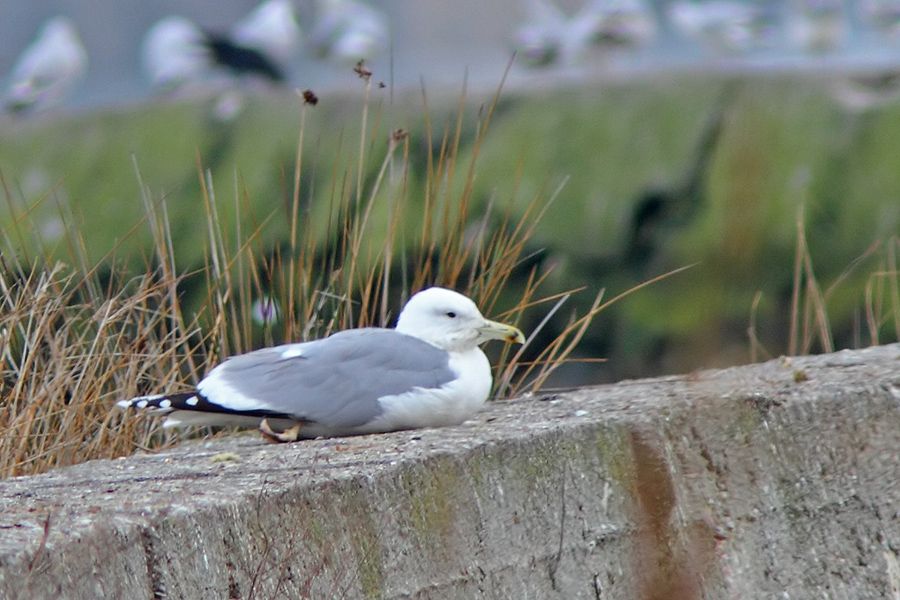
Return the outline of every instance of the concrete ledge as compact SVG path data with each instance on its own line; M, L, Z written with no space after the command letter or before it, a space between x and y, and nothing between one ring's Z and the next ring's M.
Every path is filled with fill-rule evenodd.
M900 586L900 345L890 346L585 389L562 395L495 403L474 422L453 428L271 446L250 435L187 445L161 454L94 462L38 476L0 481L0 596L7 598L585 598L856 598L899 598Z

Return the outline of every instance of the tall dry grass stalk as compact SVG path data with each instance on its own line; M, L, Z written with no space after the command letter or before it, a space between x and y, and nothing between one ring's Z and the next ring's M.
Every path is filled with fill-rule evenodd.
M863 265L875 261L877 266L869 273L862 300L864 325L857 325L853 335L853 344L857 347L882 343L892 337L894 341L900 341L900 272L897 268L897 254L900 247L900 237L893 236L884 243L877 239L824 289L817 278L806 236L805 211L802 203L798 209L795 225L796 234L788 338L785 354L792 356L814 352L834 352L835 346L828 306L833 297ZM774 356L763 345L758 334L758 312L763 293L757 292L752 303L748 332L751 360L755 361Z
M0 359L2 363L0 426L0 473L5 476L37 472L98 457L112 457L166 443L151 422L123 421L109 410L112 398L129 396L151 381L171 381L184 374L186 357L191 356L190 332L172 326L167 286L151 273L127 281L114 279L103 289L95 275L63 264L19 263L4 259L0 265Z
M206 265L196 273L184 273L175 255L166 197L157 197L134 164L154 248L144 274L128 277L115 264L115 249L100 264L87 264L83 232L68 226L69 261L55 263L47 251L30 260L22 255L21 230L29 230L32 207L19 206L8 186L3 188L16 226L3 234L0 270L0 354L2 361L0 428L0 474L6 476L40 472L56 466L162 447L174 439L160 429L158 419L139 419L110 410L117 400L144 393L175 391L194 383L221 358L264 344L311 339L353 326L388 325L409 293L431 283L455 288L473 297L486 313L516 323L529 310L560 310L574 290L544 296L541 290L549 272L524 268L530 241L543 214L552 207L552 197L534 196L520 217L493 204L476 212L472 193L476 161L498 98L480 111L472 160L460 159L464 94L456 122L438 137L426 116L427 148L439 148L428 156L424 184L411 185L409 135L398 130L378 141L370 124L369 103L364 103L356 167L334 172L326 231L313 219L301 193L304 170L304 130L315 109L303 103L290 206L267 217L289 219L289 241L274 251L262 242L264 224L241 218L249 203L235 184L235 223L222 219L222 202L198 156L199 183L206 214ZM596 314L606 306L600 291L587 313L573 315L561 335L543 350L503 351L496 365L498 388L505 396L539 388L554 370L567 361ZM197 309L182 294L185 278L204 281ZM270 310L262 328L253 321L261 300ZM387 213L386 227L376 228L375 213ZM509 297L514 276L521 282L511 303ZM362 175L375 165L373 179ZM366 99L372 81L365 77ZM521 361L529 354L537 357L526 364Z

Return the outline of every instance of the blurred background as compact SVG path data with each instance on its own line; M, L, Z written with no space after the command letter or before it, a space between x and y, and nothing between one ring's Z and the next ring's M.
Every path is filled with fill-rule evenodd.
M426 120L440 132L452 123L465 85L459 156L479 155L473 194L476 207L501 204L521 216L532 197L558 195L531 240L532 261L551 271L548 292L587 286L544 330L549 339L564 327L570 306L585 310L599 287L613 296L650 278L691 263L691 270L640 290L599 315L579 348L579 355L609 358L604 364L572 365L560 381L575 384L728 365L775 356L896 340L900 330L896 267L900 212L900 1L570 0L460 0L455 2L311 0L197 0L189 1L5 0L0 8L0 64L5 112L0 119L0 173L4 186L0 219L12 247L71 256L64 232L74 226L85 232L84 260L144 269L148 243L137 173L154 194L167 198L179 267L189 271L204 263L205 225L197 171L198 157L227 197L245 194L263 214L289 197L299 121L297 90L312 89L321 101L306 123L314 168L304 180L304 198L327 203L330 157L340 154L359 122L364 88L353 67L362 58L376 83L371 91L383 135L399 127L411 133L410 169L424 171L424 155L437 150L426 134ZM484 144L476 146L478 113L498 87L516 53ZM264 230L265 243L276 249L285 237L283 222ZM525 328L544 318L535 310Z
M488 3L464 0L452 4L409 0L374 0L368 4L385 18L384 46L368 56L372 67L397 86L442 85L458 86L464 72L475 85L494 87L513 50L519 50L520 60L511 77L512 84L533 85L536 74L527 67L545 67L542 76L561 71L578 80L584 76L684 70L773 70L895 67L900 47L900 0L750 0L559 0L556 4L539 0L499 0ZM260 4L254 0L162 0L150 3L132 0L110 3L97 0L48 0L38 3L21 0L5 0L0 21L0 73L10 74L18 57L50 18L64 14L74 23L89 58L90 67L65 103L72 107L120 105L148 98L154 90L141 66L141 44L150 28L163 18L176 15L191 20L205 30L222 33L232 30ZM284 66L290 83L307 87L349 86L332 62L319 60L300 42ZM298 27L309 36L330 4L344 4L351 20L358 3L309 0L291 0ZM594 39L571 40L584 36L576 23L562 24L559 18L582 22L584 28L593 28Z

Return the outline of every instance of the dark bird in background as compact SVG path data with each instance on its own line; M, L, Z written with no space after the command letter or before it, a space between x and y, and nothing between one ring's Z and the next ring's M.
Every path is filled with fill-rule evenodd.
M205 36L204 44L211 53L210 57L214 64L227 70L236 76L252 75L264 78L276 83L281 83L285 81L285 76L280 67L260 50L238 44L225 35L207 32Z
M644 191L635 203L629 220L628 237L625 245L624 262L634 267L642 267L651 262L665 242L676 231L687 226L703 204L705 179L724 127L727 110L731 105L737 88L727 84L701 130L692 157L682 177L668 186L652 188Z
M245 88L261 84L283 84L286 79L286 68L299 47L301 32L290 0L269 0L262 3L248 15L224 33L204 29L184 17L170 16L155 23L146 33L142 46L143 67L154 87L167 93L182 95L216 95L217 99L211 114L218 123L232 120L243 109Z
M169 90L231 86L248 78L282 84L286 79L285 68L299 46L301 34L290 0L269 0L260 5L227 32L216 32L202 28L188 19L178 16L171 16L161 19L148 30L142 45L142 60L144 69L154 86Z

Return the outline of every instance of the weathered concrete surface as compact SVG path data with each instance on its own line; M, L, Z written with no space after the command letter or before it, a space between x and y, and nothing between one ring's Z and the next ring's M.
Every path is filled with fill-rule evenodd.
M495 403L474 422L455 428L271 446L249 436L188 445L161 454L90 463L40 476L0 482L0 596L7 598L589 598L687 599L692 598L900 598L900 345L892 346L586 389L563 395Z

